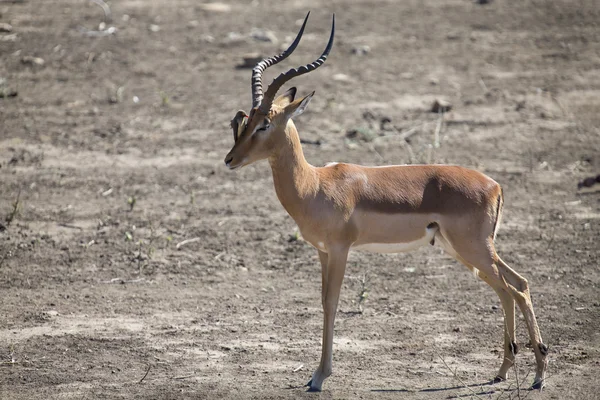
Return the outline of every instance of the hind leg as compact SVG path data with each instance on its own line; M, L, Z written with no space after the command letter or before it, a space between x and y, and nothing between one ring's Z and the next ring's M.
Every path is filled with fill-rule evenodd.
M535 357L537 366L535 379L533 384L533 388L540 389L544 386L545 375L547 366L547 361L548 347L543 343L536 318L534 312L527 280L512 269L503 261L497 256L497 265L498 271L524 315Z
M473 240L467 233L452 236L449 232L441 232L447 244L451 246L455 257L469 268L476 271L479 276L495 290L501 300L505 316L505 330L504 360L498 375L499 378L506 378L507 371L514 362L514 356L518 350L514 338L515 334L514 309L515 302L518 304L525 318L530 338L535 354L537 367L533 388L542 389L547 363L547 346L543 344L531 302L527 281L513 270L499 258L494 248L492 236L488 235Z
M498 284L503 283L499 280L493 281L478 268L461 257L446 238L442 234L438 232L436 239L448 253L462 263L494 289L500 299L502 305L504 317L504 351L503 362L495 379L496 382L506 380L509 368L514 364L515 355L519 352L515 337L516 328L515 323L515 302L512 296L507 290L508 289ZM486 255L490 251L485 251L482 258L485 259ZM486 261L491 264L492 260Z
M503 362L498 373L494 379L494 382L499 382L507 379L508 371L514 364L515 357L519 349L515 337L516 332L515 315L515 301L511 294L504 288L496 286L499 280L495 282L491 280L482 272L474 266L469 264L457 254L456 258L464 264L471 270L475 270L478 277L479 277L494 289L500 299L502 305L504 317L504 347Z

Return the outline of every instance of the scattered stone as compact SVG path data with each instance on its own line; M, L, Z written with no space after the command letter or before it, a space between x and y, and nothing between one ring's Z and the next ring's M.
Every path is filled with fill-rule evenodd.
M229 43L239 43L247 41L247 37L237 32L230 32L227 34L226 41Z
M591 177L585 178L585 179L578 183L578 189L580 189L584 187L589 188L600 182L600 174L595 177Z
M429 80L429 84L433 86L435 86L439 85L439 79L434 77L431 77Z
M255 28L251 31L250 36L254 39L260 41L262 41L272 43L277 43L278 41L277 37L275 35L272 31Z
M352 82L352 81L351 77L345 74L340 73L332 75L332 79L335 81L342 82Z
M6 23L0 23L0 32L7 33L8 33L12 32L13 28L10 24Z
M352 49L352 54L356 55L361 56L367 55L371 50L369 46L367 45L357 45L359 46L354 46Z
M187 27L190 28L197 28L200 24L198 20L192 20L187 23Z
M43 311L43 315L50 318L59 316L59 315L58 311L54 310Z
M371 142L378 136L374 131L369 128L363 127L348 130L346 134L346 138L355 140L359 140L365 142Z
M17 96L17 91L6 86L6 81L4 78L0 78L0 98L6 98L13 97Z
M395 129L393 125L392 126L392 121L390 117L386 116L382 116L380 119L380 130L383 131L391 131Z
M462 331L463 330L459 327L457 327L453 329L453 332L457 332L457 333Z
M223 3L216 2L214 3L207 3L201 4L197 7L205 11L218 12L224 12L222 13L230 12L232 8L231 7L230 5Z
M16 97L18 94L19 93L15 90L10 88L2 87L0 85L0 98L5 98Z
M155 33L160 31L161 30L160 26L155 24L151 24L149 27L149 29L150 31Z
M214 36L207 34L202 34L200 38L201 40L207 43L213 43L215 40Z
M254 52L252 53L248 53L242 56L242 63L237 65L237 68L243 69L247 68L251 69L252 68L259 62L264 58L260 53Z
M24 56L21 60L21 62L24 64L35 65L41 66L45 64L45 60L39 57L28 56Z
M0 36L0 42L13 42L17 41L18 37L16 33L13 33L11 34Z
M445 100L441 99L436 99L433 104L431 108L431 112L438 113L442 113L450 111L452 107L451 103Z

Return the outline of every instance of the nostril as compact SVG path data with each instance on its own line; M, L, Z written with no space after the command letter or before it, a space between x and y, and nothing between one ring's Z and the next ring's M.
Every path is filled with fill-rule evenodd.
M225 158L225 163L226 165L230 164L233 159L233 156L229 155Z

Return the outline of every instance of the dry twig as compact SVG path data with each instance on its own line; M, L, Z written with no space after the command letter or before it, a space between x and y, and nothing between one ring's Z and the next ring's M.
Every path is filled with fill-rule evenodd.
M177 243L176 248L178 249L187 244L196 242L202 239L199 237L194 237L196 238L187 239Z
M107 281L101 281L101 283L108 284L112 284L117 283L121 284L132 283L139 283L145 281L145 278L141 278L132 280L125 280L122 278L113 278Z
M5 228L7 229L16 218L19 213L19 211L21 207L20 201L21 189L19 189L16 200L14 201L12 205L13 207L10 213L6 216L5 220L6 224Z
M140 380L138 383L141 384L147 376L151 368L151 364L148 364L148 367L145 374L144 375Z
M197 375L195 374L191 374L189 375L182 376L176 377L172 378L174 379L179 380L195 377Z

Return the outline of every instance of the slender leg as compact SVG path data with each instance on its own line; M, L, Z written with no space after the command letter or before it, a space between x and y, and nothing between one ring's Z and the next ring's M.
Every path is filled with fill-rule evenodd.
M504 357L503 362L497 375L494 381L502 381L507 379L508 370L514 363L515 356L518 351L518 346L515 339L515 333L516 329L515 320L515 302L511 295L506 290L506 289L493 287L500 299L502 304L504 315Z
M319 250L318 249L319 258L321 265L322 271L321 269L322 275L322 305L324 308L325 304L325 298L327 286L327 272L328 254Z
M500 259L493 246L493 237L472 241L462 241L452 240L452 234L449 238L446 232L444 235L456 253L456 258L469 267L477 270L479 276L497 292L501 300L505 314L505 358L498 374L498 378L504 378L509 368L514 362L514 355L517 349L514 345L514 302L518 305L524 316L535 355L536 361L536 375L532 387L539 390L543 387L547 365L547 358L548 348L542 341L538 325L534 313L527 280L521 276ZM504 293L509 294L513 301L509 301Z
M547 361L548 347L543 343L537 322L534 312L527 280L513 270L503 261L498 257L497 261L498 271L504 280L513 297L524 315L535 357L537 366L535 379L532 387L535 389L540 389L544 386L545 374L547 366Z
M336 249L328 249L327 262L327 270L324 279L325 286L323 302L324 318L324 323L322 349L320 365L314 373L311 380L308 384L310 391L320 391L324 380L332 374L332 351L333 343L334 323L340 292L345 270L348 252L348 248L338 248Z
M491 259L484 263L477 264L479 268L475 265L468 262L456 253L455 258L473 271L476 271L476 275L494 289L501 301L504 314L504 354L503 362L497 375L494 379L496 383L507 379L508 370L514 364L515 356L518 351L518 346L515 339L516 334L515 315L515 301L511 294L500 279L492 279L481 270L481 265L485 265L491 263Z

